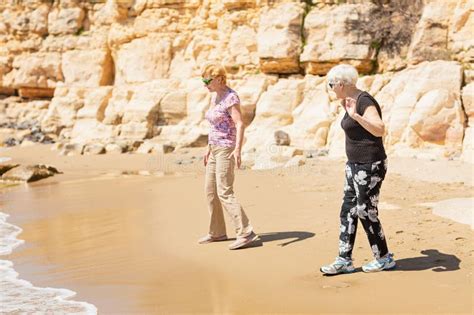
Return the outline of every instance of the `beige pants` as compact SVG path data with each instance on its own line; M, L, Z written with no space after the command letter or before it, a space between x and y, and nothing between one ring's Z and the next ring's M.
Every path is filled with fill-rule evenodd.
M210 153L206 169L205 188L211 220L210 223L209 234L214 237L218 237L226 234L226 228L223 213L223 207L229 215L234 226L237 237L244 237L250 234L253 229L249 222L249 220L243 209L235 197L233 189L235 159L228 157L234 149L210 145Z

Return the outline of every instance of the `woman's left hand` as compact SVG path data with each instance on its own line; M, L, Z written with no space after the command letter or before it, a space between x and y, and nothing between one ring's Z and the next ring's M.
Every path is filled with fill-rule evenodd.
M356 113L356 100L352 98L346 98L345 101L345 108L348 114L351 118L354 118L354 116Z
M236 163L237 168L240 168L241 164L241 154L240 150L236 148L232 152L228 157L229 158L233 158L235 161L235 165Z

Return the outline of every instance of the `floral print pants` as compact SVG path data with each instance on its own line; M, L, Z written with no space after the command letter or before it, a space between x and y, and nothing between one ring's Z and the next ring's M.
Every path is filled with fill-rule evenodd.
M347 259L351 259L353 247L355 242L358 220L360 220L367 235L373 254L377 259L387 254L388 250L384 233L378 215L378 206L380 188L387 170L387 160L370 163L360 163L346 162L345 175L344 196L340 214L340 221L339 256Z

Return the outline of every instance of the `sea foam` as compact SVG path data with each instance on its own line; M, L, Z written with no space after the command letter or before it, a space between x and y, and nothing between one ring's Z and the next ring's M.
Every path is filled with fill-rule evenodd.
M29 314L97 314L97 308L92 304L70 300L76 293L70 290L65 289L47 288L37 287L25 280L18 279L18 273L14 270L12 262L7 260L0 260L0 296L1 314L8 314L12 313ZM4 213L0 212L0 255L7 255L11 253L14 248L22 244L24 242L16 238L22 231L22 229L5 221L9 216Z

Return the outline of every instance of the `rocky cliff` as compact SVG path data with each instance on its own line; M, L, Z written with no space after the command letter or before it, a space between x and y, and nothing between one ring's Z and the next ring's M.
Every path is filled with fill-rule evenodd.
M0 5L0 138L4 145L27 145L33 142L57 142L56 147L64 154L86 154L167 151L174 147L201 146L206 144L207 123L202 119L211 99L199 78L199 67L204 61L215 60L221 62L230 74L230 85L240 93L247 128L244 158L254 162L256 168L278 165L278 157L291 157L307 150L338 157L344 154L343 133L339 126L342 111L326 88L324 76L332 66L342 62L355 65L361 74L359 86L372 93L382 106L386 130L385 143L390 154L461 158L472 163L474 110L474 0L426 0L422 1L352 0L275 1L267 0L90 0L4 0ZM276 145L275 130L286 136L285 146Z

